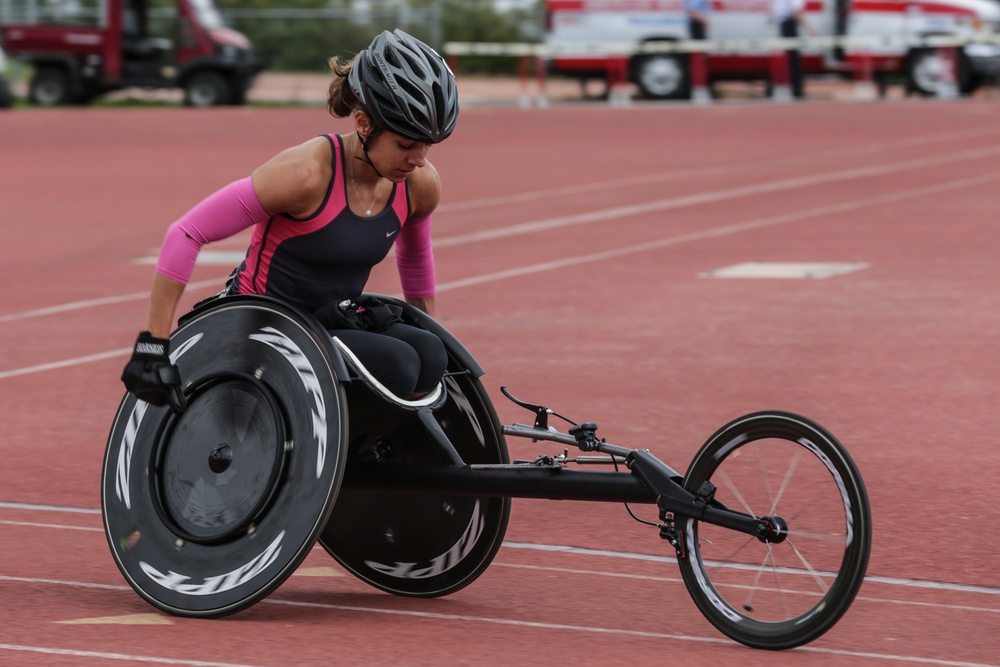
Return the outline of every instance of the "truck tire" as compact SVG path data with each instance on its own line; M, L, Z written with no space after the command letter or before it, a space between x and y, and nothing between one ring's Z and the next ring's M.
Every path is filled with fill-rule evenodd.
M57 66L43 66L38 68L29 83L29 102L41 106L56 106L74 103L73 83L70 74L65 68Z
M910 51L907 57L905 72L907 92L927 97L933 97L938 95L938 80L943 62L936 50L932 48L915 48ZM971 94L980 84L971 70L971 66L966 55L959 49L956 54L957 62L957 70L955 74L957 91L964 95Z
M633 78L642 96L648 99L683 99L689 95L689 78L686 58L679 54L651 54L641 56L635 59L633 66Z
M187 106L196 107L205 107L225 105L230 104L233 96L232 87L228 79L218 72L214 71L202 71L195 73L188 78L184 85L185 96L183 101Z
M14 99L13 95L8 83L4 78L0 77L0 109L12 108Z

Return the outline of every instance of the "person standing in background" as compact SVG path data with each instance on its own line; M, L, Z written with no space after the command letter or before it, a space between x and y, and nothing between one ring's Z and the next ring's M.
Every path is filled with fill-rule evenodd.
M779 35L783 38L798 38L800 34L800 28L812 33L804 18L805 0L772 0L771 8L773 17L779 28ZM800 51L795 47L786 51L789 80L792 94L795 99L804 99L804 87Z
M688 31L690 40L706 40L708 36L709 20L711 12L711 0L684 0L684 8L688 18ZM690 64L689 69L693 98L697 100L699 94L704 95L706 99L711 98L707 88L709 77L707 62L707 53L703 51L692 51L689 55Z
M709 19L711 12L711 0L684 0L684 8L688 18L688 28L690 40L706 40L708 35Z

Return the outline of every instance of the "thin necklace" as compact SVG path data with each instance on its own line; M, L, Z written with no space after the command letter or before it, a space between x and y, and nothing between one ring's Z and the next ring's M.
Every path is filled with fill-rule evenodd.
M365 212L366 216L372 216L372 209L379 198L378 189L381 183L381 177L377 182L374 191L375 195L370 205L367 207ZM350 180L352 187L359 202L363 204L363 201L356 186L356 184L353 173L353 159L349 162L350 166ZM356 145L352 139L351 154L351 158L354 158L354 150Z

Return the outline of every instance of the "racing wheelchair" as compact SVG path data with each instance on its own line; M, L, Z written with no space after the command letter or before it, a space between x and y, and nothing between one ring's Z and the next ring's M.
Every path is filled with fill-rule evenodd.
M415 402L390 395L345 346L309 315L264 296L220 297L186 314L171 337L172 361L181 369L188 406L180 413L124 395L108 438L102 480L102 516L113 559L130 586L152 606L174 615L209 618L236 613L267 597L293 573L317 542L349 572L374 587L399 596L441 597L467 586L486 570L503 542L513 497L654 505L658 520L637 519L670 545L686 587L700 611L721 632L746 646L782 650L810 642L831 628L848 609L863 582L871 544L870 507L859 471L842 445L820 425L795 414L773 411L749 414L724 425L703 444L683 476L646 450L619 447L597 436L595 422L576 423L546 407L516 398L504 387L503 394L532 414L531 423L502 425L481 380L484 372L466 348L430 316L395 299L378 297L402 308L405 321L438 334L449 355L447 372L435 391ZM563 452L511 462L506 437L558 444ZM564 433L549 423L557 418L568 425Z

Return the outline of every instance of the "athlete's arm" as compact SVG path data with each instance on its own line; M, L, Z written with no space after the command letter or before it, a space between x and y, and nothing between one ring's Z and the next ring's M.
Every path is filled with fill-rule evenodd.
M309 217L317 211L322 204L332 175L331 170L332 153L329 140L324 137L317 137L300 145L287 149L256 169L251 175L255 193L262 208L273 215L281 213L297 218Z
M154 336L166 338L171 330L177 306L193 270L198 253L206 243L226 238L279 212L304 217L319 206L325 193L325 180L329 180L329 166L324 177L322 164L331 162L328 142L322 137L282 152L254 171L249 177L233 182L202 201L169 227L162 246L151 291L147 327Z
M411 210L396 244L396 260L405 301L431 315L435 306L436 278L431 236L431 224L432 214L440 199L440 178L434 166L427 161L424 166L414 171L407 181L409 190Z
M229 184L203 200L171 225L166 232L155 271L147 319L147 330L156 337L165 338L169 336L177 304L193 271L196 259L201 247L207 243L228 237L268 217L255 195L251 179L247 177Z

